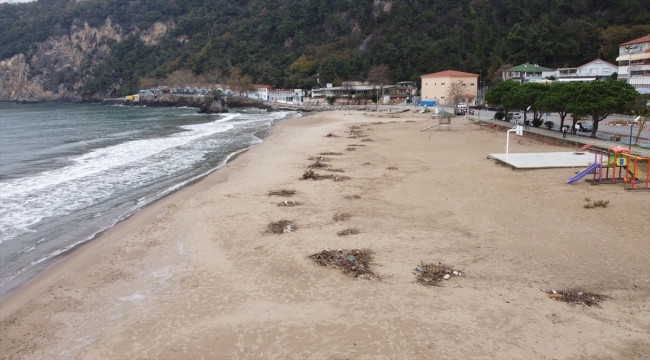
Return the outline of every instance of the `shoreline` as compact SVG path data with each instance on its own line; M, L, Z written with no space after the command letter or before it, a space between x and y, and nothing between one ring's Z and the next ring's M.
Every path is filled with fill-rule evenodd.
M603 356L626 358L648 353L646 324L650 316L644 308L650 298L646 231L647 196L623 191L617 187L566 186L567 169L512 171L485 159L484 154L503 149L503 132L486 131L461 118L450 131L423 133L418 131L433 121L427 114L405 114L400 118L339 112L313 114L276 123L264 141L201 180L147 207L55 265L13 298L0 301L1 348L8 357L27 358L67 357L82 358L341 358L429 358L442 355L449 358L532 358L542 356L566 359ZM369 248L375 251L374 270L381 275L381 281L350 278L335 270L315 265L307 256L328 248ZM464 274L435 288L414 283L413 269L420 261L449 263ZM609 296L599 307L573 306L549 299L540 289L564 289L579 286ZM344 170L347 181L299 180L309 159L323 152L339 152L343 155L328 155L331 168ZM545 144L525 137L511 144L512 152L569 151L567 147ZM282 218L298 222L297 231L280 235L266 234L265 225ZM295 189L300 207L278 207L284 197L267 197L268 190ZM607 222L623 210L639 227L617 229ZM585 197L612 200L609 209L584 210ZM355 235L340 237L336 232L352 227L361 230ZM346 212L351 218L340 223L331 217ZM362 137L350 133L357 128Z
M97 250L95 247L103 246L102 241L108 238L110 234L118 233L122 230L117 227L128 226L123 224L136 217L147 217L140 214L154 207L158 209L164 206L163 202L176 195L183 192L196 193L198 189L191 189L200 185L211 177L219 178L215 183L217 184L227 180L222 179L228 175L217 176L220 170L222 172L239 157L255 147L263 144L264 140L272 136L272 130L276 123L299 118L301 117L286 119L280 119L273 122L269 128L269 134L259 143L233 153L228 156L223 164L212 170L187 181L183 185L177 184L178 188L167 193L146 204L141 208L119 220L113 225L99 232L90 238L79 243L72 248L56 255L51 265L19 287L0 299L0 320L4 319L7 315L13 312L17 307L6 304L17 303L19 299L30 298L30 295L42 290L43 286L52 283L63 272L73 264L69 264ZM84 250L88 247L93 249Z
M47 262L43 269L33 275L26 278L23 283L3 294L0 298L0 306L3 300L8 298L47 272L54 266L85 246L97 240L109 231L120 224L128 220L150 206L176 193L201 182L212 174L225 167L234 160L254 147L263 143L265 139L270 136L270 131L277 123L295 118L301 117L299 112L296 117L288 117L293 114L289 113L285 117L272 121L267 131L267 136L259 137L260 142L234 152L227 155L218 166L194 177L172 186L160 193L155 195L155 198L141 207L114 220L113 224L97 232L85 239L80 240L61 249L56 254L42 260ZM6 281L10 282L17 277L21 275L22 270L12 278ZM2 306L0 308L0 319L3 318L1 310Z

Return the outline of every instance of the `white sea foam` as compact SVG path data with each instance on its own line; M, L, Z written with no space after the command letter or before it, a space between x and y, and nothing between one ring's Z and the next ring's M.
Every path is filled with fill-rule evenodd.
M260 125L285 117L289 113L278 112L263 114L246 114L245 118L237 114L229 114L213 122L181 127L186 131L162 138L129 141L124 143L92 151L83 155L66 159L71 164L65 167L6 181L0 184L0 244L25 232L35 232L29 227L44 219L75 212L111 199L120 194L128 194L133 189L146 189L168 175L172 181L179 175L188 171L196 164L201 162L206 153L218 148L228 148L230 142L238 147L246 143L251 146L262 141L243 129L258 129ZM145 192L146 196L134 197L132 205L116 213L107 210L88 214L93 218L113 213L114 218L107 217L90 233L85 233L84 238L60 244L51 243L39 251L40 243L50 239L45 236L32 245L25 244L18 253L33 253L31 260L5 274L1 279L0 288L33 267L62 254L93 238L99 233L111 227L146 205L208 174L224 165L229 159L247 149L242 149L228 155L212 168L188 179L164 188L158 187L157 193ZM233 129L237 132L232 136L215 135ZM185 249L181 246L178 253L184 253Z
M75 210L87 207L110 196L116 192L140 186L164 174L182 170L202 158L203 152L188 152L191 143L211 135L230 130L234 125L227 122L240 114L229 114L222 119L209 123L183 126L184 131L164 138L136 140L95 150L71 159L72 164L63 168L43 172L30 177L14 179L0 184L0 218L4 219L0 225L0 243L1 243L29 230L29 226L49 217L65 215Z

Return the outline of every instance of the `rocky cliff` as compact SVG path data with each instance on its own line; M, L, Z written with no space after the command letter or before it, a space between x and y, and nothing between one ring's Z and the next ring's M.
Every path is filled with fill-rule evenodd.
M81 101L94 99L85 99L77 92L91 75L92 71L106 59L110 52L109 41L120 41L127 35L119 25L113 24L109 17L102 26L98 28L91 27L86 23L82 26L73 25L68 34L58 37L48 38L45 42L36 44L30 54L18 54L10 58L0 61L0 101ZM139 38L147 45L157 45L172 27L172 23L159 23L154 24L148 29L138 32ZM96 94L94 98L100 98L111 94L120 84L112 84L111 88L104 89L104 93Z
M103 100L101 104L109 105L120 104L127 105L155 107L192 107L199 108L198 113L224 113L228 112L228 106L223 98L215 93L209 92L204 96L176 95L171 94L149 95L140 95L137 101L131 101L123 98L107 99Z

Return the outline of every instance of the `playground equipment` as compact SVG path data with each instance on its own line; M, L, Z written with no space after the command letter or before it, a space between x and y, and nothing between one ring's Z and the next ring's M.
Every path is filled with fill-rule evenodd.
M433 115L432 118L437 118L440 122L436 125L435 125L422 129L421 132L432 129L432 128L437 127L439 131L443 125L447 125L448 126L448 130L451 130L451 117L454 115L445 111L441 111Z
M573 177L567 179L567 184L571 184L576 182L587 175L593 173L593 179L588 179L585 181L595 184L614 184L618 182L630 183L631 187L625 189L628 190L650 190L650 158L645 158L630 154L629 150L619 146L609 148L606 152L594 149L590 149L594 154L594 162L590 166ZM642 171L641 166L644 162L646 166L645 173L645 178L641 180ZM603 170L606 171L603 177ZM610 168L612 173L610 178ZM636 186L639 182L641 186Z

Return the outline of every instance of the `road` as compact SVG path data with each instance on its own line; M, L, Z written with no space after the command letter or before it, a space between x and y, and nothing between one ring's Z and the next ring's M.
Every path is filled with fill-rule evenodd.
M630 132L630 126L620 126L606 125L603 123L619 120L633 120L629 117L625 118L617 115L611 115L599 124L598 130L601 131L619 135L629 136ZM560 119L558 113L551 113L551 115L544 115L544 120L553 121L558 127L560 123ZM647 129L650 127L650 122L648 122L645 129L641 132L641 138L650 138L650 130ZM485 117L489 119L493 118L495 111L481 111L481 117ZM636 125L633 130L633 136L636 136L638 132L638 128ZM445 108L445 111L453 112L453 107ZM565 123L572 124L572 120L565 120ZM529 113L528 115L531 120L533 115ZM592 120L586 120L587 123L592 123ZM579 134L582 135L589 135L590 133ZM479 113L475 110L475 115Z

